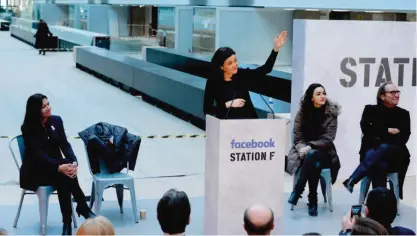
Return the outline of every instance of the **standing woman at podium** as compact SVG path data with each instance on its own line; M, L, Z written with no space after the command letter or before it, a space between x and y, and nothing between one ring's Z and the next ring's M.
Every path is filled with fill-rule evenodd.
M341 109L339 105L327 99L326 89L320 84L315 83L310 85L307 89L300 103L300 109L297 113L295 118L293 132L293 146L286 158L286 172L293 175L299 170L299 176L288 201L291 205L296 205L308 181L310 191L308 196L309 206L309 215L313 216L317 216L317 189L322 168L331 168L332 185L335 181L340 167L340 163L334 143L333 143L336 136L338 121L338 117Z
M275 63L279 50L285 43L288 33L284 31L275 37L274 42L274 47L265 64L255 69L246 69L238 68L238 63L236 53L230 47L223 47L218 49L213 56L211 62L213 69L213 74L208 79L206 84L203 109L205 115L210 114L215 116L220 119L254 119L258 118L257 114L250 98L249 91L253 84L259 82L260 78L271 72ZM217 107L213 107L213 102L216 102Z

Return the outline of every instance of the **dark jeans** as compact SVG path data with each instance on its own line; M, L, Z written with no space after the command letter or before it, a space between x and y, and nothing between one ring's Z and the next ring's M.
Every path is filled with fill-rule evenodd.
M52 185L57 189L58 197L59 202L63 219L63 222L71 222L72 210L72 202L71 195L74 196L77 203L77 211L81 213L90 210L85 200L85 196L82 190L79 185L77 178L71 178L61 173L57 172L50 176L43 176L40 185Z
M315 149L311 149L313 150L308 151L300 167L300 174L295 186L294 191L301 195L304 190L307 182L309 186L309 202L313 203L317 203L317 193L318 185L320 178L321 172L323 168L329 168L331 165L331 157L327 153L327 152Z
M373 188L382 186L386 187L386 177L387 171L389 166L396 165L395 159L398 153L398 148L394 145L382 144L377 147L369 150L365 154L364 158L359 165L352 174L350 178L353 179L355 184L359 182L363 177L367 176L371 179ZM398 169L396 167L389 169Z

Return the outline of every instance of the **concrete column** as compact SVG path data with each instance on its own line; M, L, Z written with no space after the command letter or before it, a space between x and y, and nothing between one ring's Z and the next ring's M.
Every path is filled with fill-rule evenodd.
M40 14L42 19L49 25L57 25L64 21L68 19L68 7L67 5L47 4L41 4L40 7Z
M192 51L193 45L193 7L187 7L175 7L175 49L179 52L187 53Z
M80 12L80 7L79 5L75 5L74 8L75 8L74 11L74 28L79 29L81 28L80 19L81 19Z
M88 31L90 31L100 33L107 35L109 34L109 10L110 6L106 5L89 5L88 10Z

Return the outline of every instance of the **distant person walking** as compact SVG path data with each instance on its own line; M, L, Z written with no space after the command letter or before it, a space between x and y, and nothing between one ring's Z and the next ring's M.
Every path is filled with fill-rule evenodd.
M47 23L41 19L40 20L38 26L38 28L36 34L34 35L35 39L36 37L35 48L39 50L39 54L43 53L44 56L45 54L46 48L48 48L50 36L51 38L53 35L49 30Z

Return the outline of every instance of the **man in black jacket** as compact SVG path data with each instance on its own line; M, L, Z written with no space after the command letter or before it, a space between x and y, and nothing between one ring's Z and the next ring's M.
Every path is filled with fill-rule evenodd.
M363 135L360 153L360 164L349 178L343 183L349 192L353 192L353 186L361 180L365 176L369 176L372 181L373 188L386 186L386 173L398 172L399 176L400 192L400 197L402 200L402 187L410 161L410 153L406 145L409 139L411 133L410 128L410 115L408 111L398 106L400 96L400 92L397 86L391 82L386 82L378 89L377 98L377 105L369 105L365 106L360 123Z

